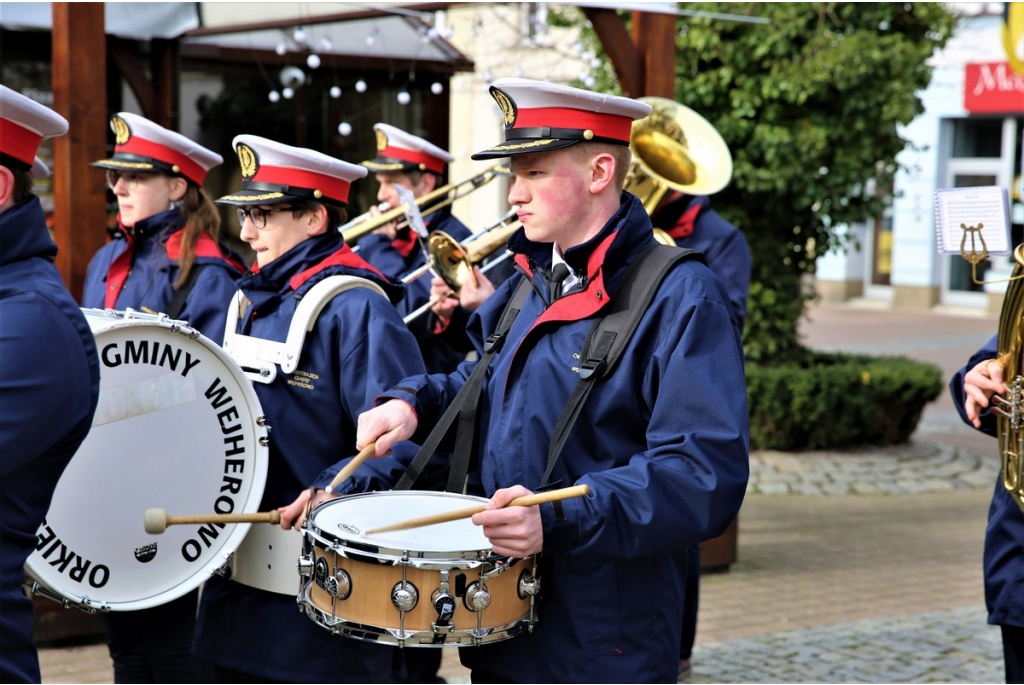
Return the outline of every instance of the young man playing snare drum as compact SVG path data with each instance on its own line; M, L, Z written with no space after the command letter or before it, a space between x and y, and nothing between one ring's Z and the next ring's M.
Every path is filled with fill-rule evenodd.
M243 188L217 202L235 206L243 238L256 253L256 262L238 282L241 295L230 312L224 348L236 356L258 348L259 352L245 357L243 368L261 368L253 384L272 431L269 447L269 467L261 511L275 510L297 500L318 475L341 456L355 454L356 416L372 406L377 395L407 375L425 372L415 340L392 304L403 297L403 287L387 278L351 251L336 228L344 222L350 183L366 175L365 169L311 150L296 148L255 136L236 136L234 146L242 166ZM295 577L282 594L271 590L272 583L250 568L245 576L250 584L215 576L205 584L198 617L195 646L210 682L386 682L390 674L392 650L386 646L336 637L300 612L296 604L299 577L295 572L296 555L275 560L285 566ZM285 348L298 362L286 368L283 357L261 356L266 349L285 342L302 303L323 297L318 315L299 323L306 333L299 349ZM272 546L280 550L302 538L296 531L276 529L285 538ZM337 294L322 294L321 287L342 280L350 287ZM362 483L362 489L379 489L384 483ZM287 529L292 521L286 516L282 526Z
M517 558L537 555L540 574L539 617L531 632L503 641L459 651L475 682L676 682L684 579L684 549L721 533L736 515L744 495L748 473L748 421L739 327L720 280L698 259L679 261L667 272L612 373L595 384L554 463L547 456L557 422L580 377L580 353L594 317L606 310L629 266L654 240L651 223L638 198L621 190L630 160L628 145L632 121L646 116L651 107L633 100L523 79L500 79L490 89L505 116L505 142L475 155L474 160L509 156L515 179L508 197L524 227L508 240L520 274L503 284L470 320L470 331L482 354L522 279L531 281L517 316L490 362L476 409L477 479L491 509L473 516L497 553ZM467 381L473 366L465 363L455 374L407 378L378 401L379 406L359 417L358 446L376 442L376 455L383 455L406 439L422 440ZM589 485L590 495L539 506L505 506L513 499L539 489Z

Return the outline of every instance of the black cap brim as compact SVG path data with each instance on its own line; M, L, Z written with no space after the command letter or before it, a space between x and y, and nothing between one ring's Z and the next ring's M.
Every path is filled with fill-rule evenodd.
M581 141L579 140L519 138L521 139L510 139L501 144L471 155L471 159L476 161L502 158L527 153L552 151L570 146Z

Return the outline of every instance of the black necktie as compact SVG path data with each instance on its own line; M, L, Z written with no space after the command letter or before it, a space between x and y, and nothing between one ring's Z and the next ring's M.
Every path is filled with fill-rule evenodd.
M553 302L561 296L562 284L570 272L568 267L564 262L560 262L552 268L549 282L549 286L551 294L551 301Z

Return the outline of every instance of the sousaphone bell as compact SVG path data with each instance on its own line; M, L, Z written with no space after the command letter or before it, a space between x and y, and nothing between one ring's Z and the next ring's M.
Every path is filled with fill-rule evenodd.
M638 197L649 215L653 213L669 190L674 190L690 195L710 195L721 190L728 184L732 174L732 158L727 144L710 122L693 110L674 101L658 97L642 97L638 100L652 106L651 115L633 122L630 143L633 159L625 184L625 189Z

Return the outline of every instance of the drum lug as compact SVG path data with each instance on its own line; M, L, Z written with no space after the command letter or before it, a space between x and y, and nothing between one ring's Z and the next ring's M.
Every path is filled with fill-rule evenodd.
M395 585L391 594L393 604L399 611L404 613L412 610L418 604L418 592L412 583L403 580Z
M297 568L299 575L306 578L310 577L313 571L313 559L311 554L301 554L297 561Z
M98 612L103 612L105 613L110 611L110 606L109 602L98 602L94 603L86 594L81 597L82 606L77 607L89 614L94 614Z
M350 596L352 587L350 578L348 574L345 570L339 568L335 570L334 575L328 578L325 583L325 590L331 595L340 600L345 600Z
M268 424L265 416L258 416L255 423L260 427L265 428L266 434L260 437L258 441L261 446L267 446L270 441L270 435L272 431L272 427Z
M524 599L527 597L534 597L538 595L540 591L540 578L536 576L528 569L524 569L519 578L517 590L520 599Z
M233 553L228 554L223 565L214 571L215 574L223 577L228 580L232 579L233 571L233 567L234 551Z
M464 604L468 610L475 612L480 612L486 609L490 605L492 597L483 584L479 582L474 582L467 588L464 599Z

